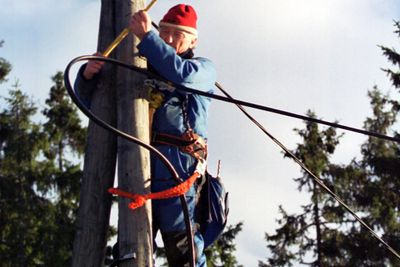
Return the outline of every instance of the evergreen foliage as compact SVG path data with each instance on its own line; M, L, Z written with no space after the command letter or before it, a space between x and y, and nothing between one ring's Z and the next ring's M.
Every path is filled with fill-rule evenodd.
M66 165L70 165L70 163L64 159L64 155L70 152L80 155L84 152L84 150L86 131L81 126L76 107L69 98L66 93L66 89L63 84L63 72L57 72L52 78L55 85L51 87L49 98L45 101L48 107L44 109L43 113L48 119L44 125L44 129L48 136L49 140L51 140L51 145L49 149L49 153L45 155L51 159L57 159L59 171L62 171ZM65 148L70 148L70 151L66 151Z
M311 194L310 203L304 206L301 214L288 214L280 206L281 217L278 221L280 226L274 234L266 234L266 238L271 255L266 262L259 262L259 267L274 266L292 266L296 263L312 266L400 266L400 261L365 229L333 199L316 187L311 177L305 175L295 181L299 183L299 190L305 189ZM398 170L400 163L400 147L398 143L385 141L374 137L369 137L361 147L361 159L353 159L348 165L336 165L329 162L328 155L332 153L339 141L333 133L329 139L328 132L316 130L314 125L306 122L306 129L297 131L303 139L303 144L298 144L295 154L337 194L366 222L391 246L397 251L400 251L400 174ZM393 99L388 95L383 95L376 86L368 93L372 109L372 115L365 120L364 129L374 132L399 136L397 120L399 115L399 104L398 97ZM380 46L384 54L397 69L383 69L389 76L395 89L399 90L400 60L399 54L395 50ZM396 33L400 35L400 23L395 21Z
M5 59L1 57L0 58L0 84L5 81L6 81L6 77L11 70L12 68L10 63ZM0 41L0 49L3 46L4 42L5 41Z
M38 108L30 98L22 92L17 82L9 92L9 96L5 98L6 107L0 112L0 219L0 231L1 235L0 254L1 266L70 266L74 233L74 226L77 209L81 173L80 166L67 160L69 154L81 156L84 144L85 129L80 126L80 122L76 110L67 98L65 88L62 83L62 73L58 72L53 78L55 85L51 88L50 97L46 101L47 106L43 112L47 120L43 125L32 118L37 115ZM1 73L7 73L11 70L11 65L6 72ZM5 81L6 75L0 79Z
M1 223L0 227L1 235L0 260L4 266L33 266L43 263L43 251L41 247L46 238L49 221L52 221L52 214L53 208L51 204L45 197L47 190L46 176L48 165L46 161L39 160L40 152L45 148L46 140L45 136L41 131L40 125L32 122L31 117L36 113L36 108L30 100L19 89L16 83L10 93L10 97L6 98L9 108L4 110L0 113L1 128L0 133L0 199L1 207L0 211Z
M400 69L399 71L400 65L400 55L395 49L382 46L378 46L383 50L383 55L387 57L387 58L393 65L397 66L397 70L389 69L383 69L388 75L390 78L394 87L398 89L400 89ZM395 21L395 29L394 33L396 33L400 39L400 21Z
M311 257L316 259L308 264L318 266L328 266L327 262L324 261L326 253L330 253L332 246L326 241L326 237L332 235L333 227L329 225L329 222L326 217L336 220L336 216L335 212L336 208L335 204L328 195L324 194L314 179L307 173L303 171L303 176L294 180L299 184L298 189L300 191L304 190L310 194L310 203L302 206L303 213L299 214L289 214L280 206L281 218L277 220L278 224L282 226L276 230L276 234L272 235L266 234L266 239L269 243L268 247L272 253L272 257L268 258L268 263L259 262L259 266L292 266L292 263L297 262L305 263ZM334 128L330 128L320 131L317 124L310 122L306 122L306 129L300 130L296 130L303 140L303 144L299 144L294 154L307 166L309 170L322 179L325 184L329 187L333 183L329 176L325 175L329 167L329 157L334 151L339 139ZM313 113L309 111L307 116L316 117ZM316 265L319 263L323 265Z
M243 224L244 223L240 222L235 225L229 225L218 240L204 251L207 258L207 267L241 267L243 266L238 264L235 254L236 249L236 245L234 241L237 235L242 229Z

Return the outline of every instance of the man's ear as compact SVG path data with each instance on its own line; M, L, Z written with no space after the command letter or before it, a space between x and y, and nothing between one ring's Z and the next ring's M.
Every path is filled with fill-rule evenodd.
M189 49L190 48L192 49L196 47L197 43L197 37L196 37L192 39L190 45Z

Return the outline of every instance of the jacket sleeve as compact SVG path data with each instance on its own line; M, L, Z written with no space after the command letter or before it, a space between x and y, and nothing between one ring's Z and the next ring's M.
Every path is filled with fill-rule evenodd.
M74 85L74 90L76 95L82 102L86 107L90 109L91 103L91 98L92 94L96 87L97 80L96 75L93 79L89 80L85 79L83 75L83 72L86 66L86 64L81 66L77 74L77 76Z
M142 39L138 46L139 51L157 71L160 75L174 83L187 87L205 91L211 91L216 80L216 73L214 64L210 60L203 58L184 59L177 55L175 50L164 42L155 32L151 31Z

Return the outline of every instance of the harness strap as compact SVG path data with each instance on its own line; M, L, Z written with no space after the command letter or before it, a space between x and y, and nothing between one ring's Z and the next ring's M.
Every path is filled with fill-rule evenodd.
M192 131L188 131L180 136L176 136L168 134L160 133L153 133L151 145L169 145L179 147L180 151L188 154L199 160L207 158L207 144L204 138L200 136Z
M152 134L152 138L151 145L170 145L182 147L182 146L186 146L194 144L196 140L194 139L189 139L182 137L168 134L153 132Z
M187 180L174 187L158 192L146 194L134 194L121 190L117 188L108 188L108 192L112 194L131 199L134 200L129 204L129 208L133 210L144 205L147 199L165 199L169 198L178 197L186 193L190 188L193 184L197 178L201 177L197 169Z

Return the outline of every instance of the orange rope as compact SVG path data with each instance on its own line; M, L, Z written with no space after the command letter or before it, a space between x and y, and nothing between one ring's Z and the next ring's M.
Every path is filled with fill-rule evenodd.
M128 198L134 200L129 204L129 208L134 209L143 206L148 199L164 199L181 196L187 192L193 184L194 182L201 175L196 171L186 181L181 183L178 185L163 191L143 195L139 194L134 194L127 192L121 190L117 188L109 188L108 191L109 193L123 197Z

